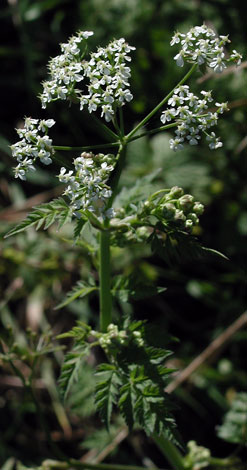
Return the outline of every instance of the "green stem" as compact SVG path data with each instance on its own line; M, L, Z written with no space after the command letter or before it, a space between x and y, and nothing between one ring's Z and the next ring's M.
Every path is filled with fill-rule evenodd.
M124 167L126 155L126 143L124 142L120 144L118 153L116 157L117 161L116 167L115 167L114 171L109 179L108 183L111 188L112 192L112 196L109 198L108 205L107 203L108 208L111 207L111 206L116 195L118 184L122 171Z
M222 458L211 457L209 460L209 465L216 468L216 467L226 469L229 467L230 469L234 468L234 470L240 470L245 468L244 466L238 458L230 458L232 457L226 458Z
M126 137L127 142L130 138L153 117L156 112L164 105L173 94L175 89L183 84L192 74L196 69L198 64L194 64L185 76L178 83L164 99L146 116Z
M100 329L103 333L106 331L108 326L112 320L112 305L111 290L110 267L110 232L107 230L101 230L100 233L99 261L99 265L100 297Z
M171 128L177 127L177 122L174 122L151 130L149 130L137 135L138 136L134 136L129 139L128 138L128 143L138 139L145 136L155 134Z
M99 144L92 146L82 146L78 147L64 146L59 146L53 145L53 149L55 150L62 151L89 151L93 149L98 149L109 148L118 147L120 144L119 140L115 142L103 144ZM143 132L143 133L128 139L128 142L131 142L147 135L151 135L177 126L177 122L173 122L164 126L161 126L157 128L147 131Z
M51 460L47 460L43 462L42 469L46 470L63 470L75 468L83 469L96 470L145 470L144 467L134 466L130 465L130 466L118 464L97 464L77 461L71 458L68 462L62 462ZM151 467L147 470L158 470Z
M115 147L119 146L119 141L117 141L115 142L103 144L100 144L88 146L73 147L69 146L53 146L54 150L69 151L89 151L93 149L99 149Z
M153 434L153 439L167 460L172 466L175 470L183 470L185 469L182 456L178 449L176 448L174 444L163 436L158 436L157 434Z

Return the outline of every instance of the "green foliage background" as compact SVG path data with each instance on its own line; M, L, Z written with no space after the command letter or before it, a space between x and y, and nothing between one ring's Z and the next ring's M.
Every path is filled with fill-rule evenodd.
M62 193L55 175L57 169L45 171L41 168L30 176L26 184L14 180L12 172L13 160L8 146L18 140L15 130L24 116L57 118L57 125L52 138L56 145L88 145L103 142L94 120L74 109L54 103L46 112L41 110L37 95L41 90L40 82L46 77L46 65L50 57L58 53L58 45L79 29L96 31L91 42L92 48L122 36L138 49L133 53L131 88L135 99L123 112L129 129L157 104L182 76L173 59L176 50L169 45L174 30L186 31L192 26L205 22L220 34L229 34L233 48L242 53L245 65L247 38L245 4L239 0L195 1L165 0L39 0L11 0L1 2L0 16L1 104L0 152L1 258L0 268L1 286L1 337L11 350L15 341L23 351L14 351L17 366L28 378L34 361L34 351L40 351L40 341L49 346L48 329L52 328L52 337L72 327L78 318L97 326L98 308L96 297L78 298L58 311L54 309L78 281L86 280L89 274L94 278L95 270L89 259L89 252L95 253L96 243L92 233L85 233L85 243L73 247L71 228L65 226L59 234L52 226L47 232L33 230L3 241L2 236L34 206ZM246 309L247 210L246 109L247 99L246 66L231 73L204 78L198 75L193 85L194 90L213 89L218 101L229 101L230 112L222 118L219 131L224 143L223 148L211 153L204 144L194 148L190 147L175 155L169 148L169 133L131 143L128 155L128 167L123 175L121 186L132 187L136 179L162 167L158 180L168 187L178 184L207 205L197 234L205 245L224 253L230 261L211 258L201 262L189 261L169 266L145 247L126 250L113 249L113 276L122 273L168 289L157 296L143 300L136 299L131 305L120 299L115 304L115 314L132 311L136 319L147 319L151 336L156 321L157 346L164 344L169 335L180 339L170 347L175 351L173 365L183 368ZM24 390L6 361L1 364L0 389L1 429L0 458L2 465L11 455L29 464L50 455L43 419L56 438L58 447L70 456L79 457L82 452L81 443L92 447L93 429L99 427L98 418L94 416L91 399L94 384L87 364L79 380L80 386L70 397L70 407L65 409L58 394L56 383L64 352L56 348L40 355L35 366L36 394L44 418L38 415L30 393ZM230 454L234 445L217 439L215 431L236 392L247 391L246 357L247 353L247 331L238 332L210 365L205 365L174 393L180 409L175 417L185 442L192 438L218 455ZM137 442L129 440L118 452L118 462L128 463L129 453L137 466L146 450L161 466L162 458L150 443L143 448L143 436L137 434ZM104 448L110 436L102 433L96 440ZM27 327L36 330L42 341L27 333ZM36 444L30 449L30 438Z

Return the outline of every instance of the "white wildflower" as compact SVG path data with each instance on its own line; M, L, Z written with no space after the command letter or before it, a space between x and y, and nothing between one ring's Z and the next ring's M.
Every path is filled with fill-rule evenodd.
M24 127L21 129L17 129L17 133L22 140L12 145L11 148L13 156L18 160L18 164L14 171L16 179L18 177L25 181L27 172L35 170L34 163L38 157L43 164L48 165L52 163L52 156L54 152L52 145L52 141L47 134L49 128L51 128L55 123L54 119L43 120L33 119L26 116L24 123Z

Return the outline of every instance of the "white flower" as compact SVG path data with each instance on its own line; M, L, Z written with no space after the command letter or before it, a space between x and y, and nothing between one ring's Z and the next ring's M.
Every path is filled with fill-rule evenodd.
M176 63L179 67L183 67L184 63L184 58L183 60L184 54L182 50L180 53L179 53L175 56L174 57L174 61L175 59Z
M85 39L89 39L87 38L91 36L94 35L94 32L90 31L83 31L85 32L77 33Z
M61 48L62 54L50 60L49 65L50 79L43 83L43 92L40 97L43 109L48 103L59 99L66 100L79 101L81 111L87 105L89 113L97 111L100 106L101 110L101 115L108 123L112 120L116 107L122 106L127 102L131 101L133 96L129 89L128 79L131 74L130 68L125 64L131 62L131 57L127 54L136 48L127 44L123 38L113 41L105 48L100 47L97 51L90 54L89 60L85 60L80 44L91 36L94 33L90 31L79 32L70 38L68 42L61 44ZM85 78L87 79L86 90L77 88L77 87ZM111 106L114 102L116 106Z
M102 154L94 155L91 153L83 152L80 157L77 157L73 162L75 169L67 172L65 168L61 168L60 173L58 176L60 182L68 184L63 194L70 198L73 212L75 211L77 217L79 217L79 210L88 210L94 213L97 217L106 218L114 217L115 213L113 209L106 209L107 203L112 194L110 187L106 183L110 173L114 169L114 165L109 165L108 162L113 159L113 155L106 155Z
M46 165L52 163L51 157L54 152L52 145L52 141L47 134L48 128L52 127L55 123L54 119L41 120L29 118L25 118L23 129L17 129L17 133L22 139L22 140L11 146L12 153L19 163L15 169L15 177L21 178L22 180L26 179L26 173L31 170L31 171L35 170L34 163L38 157L42 163ZM45 135L39 135L40 132Z
M170 44L172 47L174 44L178 44L181 40L182 36L183 38L184 36L185 35L178 32L176 32L173 36L171 41Z
M180 150L183 148L182 142L185 140L182 138L174 138L176 139L171 139L169 140L170 148L175 151Z
M219 148L223 146L222 142L218 139L220 138L216 138L216 136L214 132L211 132L211 134L207 136L207 140L209 141L209 148L211 149L215 149Z
M178 54L174 58L178 66L183 66L185 61L197 63L199 66L205 63L215 70L215 72L222 72L226 66L226 62L235 61L236 65L240 65L242 56L235 49L229 59L225 59L225 53L224 46L229 42L228 36L223 36L217 37L213 30L204 25L201 26L197 26L193 28L185 35L181 35L180 33L176 33L173 37L170 43L172 46L181 42L182 47Z
M219 103L217 102L214 104L218 107L217 112L218 113L222 114L223 113L226 111L228 111L228 106L227 108L228 102Z
M236 64L236 66L239 66L241 64L242 56L242 55L235 50L233 50L231 56L230 55L230 60L234 61Z
M101 117L104 117L107 122L109 122L113 119L114 113L114 112L111 106L107 104L108 105L103 105L102 108Z
M216 73L221 73L226 67L226 65L221 56L217 56L209 63L209 67L213 68Z
M219 114L227 110L227 103L216 103L218 110L213 113L209 111L205 113L208 108L208 103L212 102L213 100L211 91L200 91L204 98L201 101L197 96L192 93L187 85L182 85L174 90L174 94L168 101L168 105L173 106L162 112L160 119L163 124L174 119L177 126L175 132L176 138L170 140L170 148L176 151L183 148L183 141L186 139L192 146L197 145L201 137L200 133L204 133L210 141L209 148L214 149L221 147L223 145L215 135L213 132L209 137L207 129L217 124ZM187 104L180 105L179 100Z

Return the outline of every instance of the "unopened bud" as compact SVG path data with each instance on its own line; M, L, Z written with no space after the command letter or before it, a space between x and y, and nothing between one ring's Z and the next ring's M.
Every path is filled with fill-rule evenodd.
M203 204L199 203L200 202L195 202L193 208L193 212L194 210L195 214L200 215L204 212L204 208Z
M172 187L169 194L171 197L178 198L182 196L183 196L184 192L185 191L181 188L177 186L173 186L175 187Z
M179 198L179 208L186 211L190 210L194 201L194 197L193 196L189 194L186 194Z
M199 223L199 220L196 214L194 213L189 213L187 216L187 220L191 220L193 223L195 225Z
M183 223L186 219L186 216L184 214L182 210L176 210L175 213L174 220L178 222L182 222L183 220Z
M170 220L168 219L173 219L175 215L176 211L175 205L173 203L169 203L169 202L165 204L164 203L163 210L163 216L164 218Z

